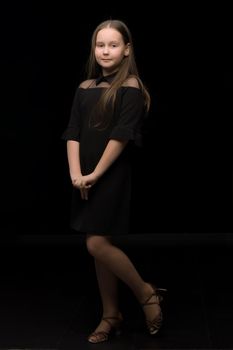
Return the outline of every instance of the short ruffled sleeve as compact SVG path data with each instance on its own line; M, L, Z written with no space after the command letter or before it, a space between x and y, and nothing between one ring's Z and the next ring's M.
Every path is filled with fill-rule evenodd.
M142 124L145 114L145 102L141 90L137 88L130 87L126 87L121 89L123 89L119 108L117 108L118 115L116 120L116 124L113 129L110 135L109 139L116 139L122 141L126 141L133 140L137 146L141 144L141 130Z
M67 128L65 130L63 133L61 138L64 140L69 140L80 141L80 114L79 110L80 94L80 89L79 87L76 91L73 101L70 117Z

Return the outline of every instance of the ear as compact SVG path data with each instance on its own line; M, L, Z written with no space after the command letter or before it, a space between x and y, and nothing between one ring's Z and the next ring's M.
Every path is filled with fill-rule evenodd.
M124 56L129 56L130 50L130 44L128 43L125 48Z

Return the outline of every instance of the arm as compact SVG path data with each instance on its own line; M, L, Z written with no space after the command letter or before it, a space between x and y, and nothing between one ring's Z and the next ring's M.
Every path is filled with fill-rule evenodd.
M118 121L110 134L109 141L98 163L93 172L87 175L82 177L81 183L81 187L82 187L88 190L91 186L95 184L98 179L105 173L112 164L120 155L129 141L135 139L138 129L139 125L144 114L144 99L141 92L137 87L133 89L127 89L124 94L121 103L121 109L119 115ZM134 79L131 83L138 83ZM136 87L132 85L131 87Z
M76 183L77 179L81 177L82 176L81 171L80 163L79 150L79 142L71 140L68 140L67 143L67 155L68 159L69 169L71 180L73 185Z
M93 173L93 174L97 180L103 175L119 156L122 152L127 144L128 141L122 141L111 139L110 139L105 149L103 154L98 163Z
M90 187L94 185L99 178L103 175L116 160L120 155L130 140L134 140L137 136L138 129L141 121L144 114L144 99L142 94L138 87L138 82L134 79L128 82L128 86L135 89L126 89L122 97L118 121L110 134L108 143L100 159L93 172L85 176L82 176L80 183L81 184L80 188L85 189L84 199L88 199L88 191Z
M93 186L97 181L109 168L115 161L120 155L126 146L128 142L129 141L119 141L114 139L110 139L98 163L93 172L87 175L81 177L80 181L77 187L80 189L82 198L87 200L88 198L88 192L89 188Z

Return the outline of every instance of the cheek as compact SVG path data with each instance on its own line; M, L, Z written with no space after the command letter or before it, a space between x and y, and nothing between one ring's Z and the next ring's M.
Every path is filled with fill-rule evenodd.
M125 55L121 52L119 52L115 57L118 62L121 62L123 60L124 56Z
M96 48L94 53L96 58L100 56L100 53L98 49Z

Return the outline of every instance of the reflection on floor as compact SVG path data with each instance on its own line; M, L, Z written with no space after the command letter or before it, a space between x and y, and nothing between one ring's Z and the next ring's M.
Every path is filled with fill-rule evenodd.
M100 316L99 297L92 259L87 253L82 240L72 241L71 236L43 239L36 237L26 238L18 237L3 241L1 252L0 329L0 349L46 349L83 350L92 348L116 350L177 349L233 349L233 296L232 275L233 257L231 240L223 240L221 236L204 241L196 239L189 241L186 236L176 240L174 235L165 235L161 237L151 235L149 240L143 239L122 239L118 243L129 255L145 279L168 290L163 302L164 324L159 335L152 337L147 334L142 310L129 289L120 283L120 300L125 322L124 334L106 343L95 345L89 344L86 340L87 335L94 329Z

